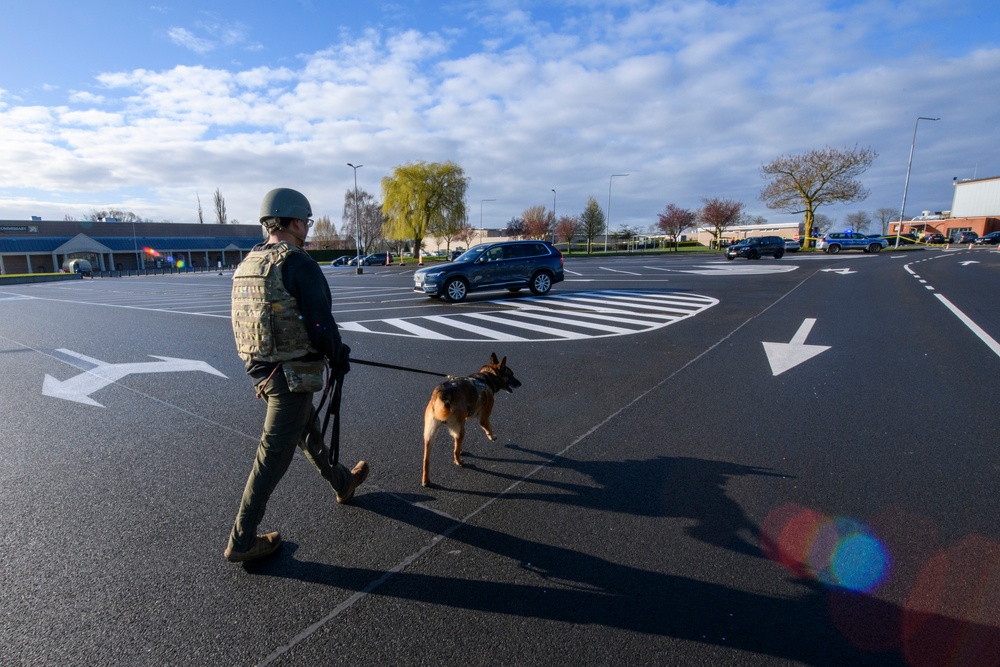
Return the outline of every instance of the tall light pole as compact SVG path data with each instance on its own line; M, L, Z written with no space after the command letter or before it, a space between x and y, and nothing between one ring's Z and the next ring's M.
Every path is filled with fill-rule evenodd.
M911 147L904 186L904 191L899 220L897 226L897 233L896 237L895 248L899 248L900 237L901 233L909 180L915 143L915 139L918 125L920 120L937 121L941 118L918 117L915 122L913 136L911 143Z
M495 202L497 199L485 199L481 201L481 211L480 234L480 244L483 239L483 204L486 202Z
M553 208L552 231L552 244L555 245L555 238L556 216L556 189L550 189L553 193Z
M365 165L358 165L356 166L351 163L347 163L347 166L351 167L354 171L354 177L355 185L354 189L356 228L356 246L357 258L356 275L363 275L363 268L361 264L360 251L360 233L359 210L358 198L357 179L357 170Z
M625 177L630 174L612 174L609 180L609 189L608 204L606 224L605 245L605 252L608 252L608 235L610 224L611 198L611 188L614 177Z

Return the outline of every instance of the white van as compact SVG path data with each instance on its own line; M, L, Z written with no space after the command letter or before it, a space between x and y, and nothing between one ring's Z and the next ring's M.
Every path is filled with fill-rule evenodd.
M63 270L69 273L79 273L84 276L92 276L92 266L90 262L84 259L75 258L65 260L63 264Z

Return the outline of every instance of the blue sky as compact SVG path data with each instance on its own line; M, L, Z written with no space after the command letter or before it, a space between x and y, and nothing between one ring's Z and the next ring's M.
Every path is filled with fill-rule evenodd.
M748 212L778 221L795 217L762 206L760 164L815 148L871 146L880 156L862 179L872 194L865 202L820 209L841 223L851 211L899 208L916 117L941 117L940 122L919 122L906 214L950 209L953 179L1000 176L1000 10L993 0L834 1L784 0L657 2L625 0L328 3L321 0L139 3L38 0L6 8L0 31L0 220L83 218L94 209L118 207L150 219L196 223L199 196L208 217L214 191L223 192L230 218L253 223L262 194L274 186L296 187L312 200L315 213L340 221L345 191L354 185L348 162L359 164L358 185L378 195L381 179L404 162L454 160L467 172L470 223L498 227L530 206L555 204L557 214L580 214L591 195L606 209L611 188L611 226L649 227L668 202L696 210L706 196L743 200Z

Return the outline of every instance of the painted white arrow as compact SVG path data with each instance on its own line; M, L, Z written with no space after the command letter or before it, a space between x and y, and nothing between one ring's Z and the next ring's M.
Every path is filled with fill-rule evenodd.
M844 275L852 274L858 272L845 268L834 269L830 268L820 270L823 272L832 272Z
M222 377L227 377L204 361L148 355L161 361L149 362L111 364L65 349L59 349L61 353L72 356L95 365L96 366L62 382L49 375L45 375L42 391L43 395L99 407L105 406L90 398L90 394L111 384L130 374L199 371Z
M964 261L959 263L963 266L967 266L971 264L975 264L980 262L974 260L970 260L968 261Z
M762 342L774 377L800 364L829 349L831 346L813 345L806 345L805 340L817 320L813 318L806 318L789 343Z

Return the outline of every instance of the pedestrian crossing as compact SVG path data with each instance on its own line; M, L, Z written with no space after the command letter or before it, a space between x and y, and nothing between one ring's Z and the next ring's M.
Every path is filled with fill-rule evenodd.
M715 298L694 294L668 292L603 290L590 292L552 293L544 296L484 302L494 308L486 312L479 311L380 319L338 323L340 330L345 331L435 340L478 342L487 341L512 342L567 341L637 334L659 329L699 314L719 303Z

